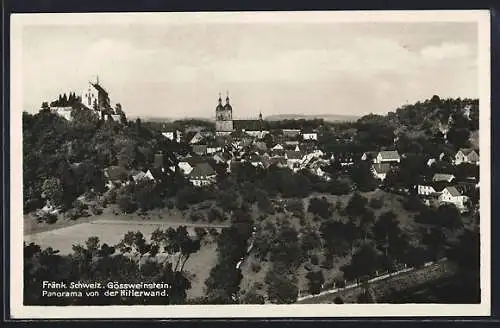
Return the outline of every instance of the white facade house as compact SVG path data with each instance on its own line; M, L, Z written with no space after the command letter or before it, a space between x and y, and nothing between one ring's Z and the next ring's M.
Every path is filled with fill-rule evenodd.
M455 165L459 165L463 163L467 163L472 164L479 165L479 154L473 149L461 148L463 149L459 149L455 155L454 162Z
M418 195L427 196L434 194L436 194L436 191L434 187L430 185L424 184L423 185L419 184L417 187L417 191Z
M439 198L440 203L447 203L455 205L459 210L463 210L465 209L465 205L468 199L468 197L464 195L463 195L454 187L450 186L445 188L444 188Z
M318 136L317 133L313 132L314 133L304 133L302 134L303 140L318 140Z
M189 162L185 161L180 161L178 164L178 166L181 171L184 175L186 175L190 174L193 169L193 168Z
M269 135L269 131L265 130L245 130L245 133L251 136L252 137L259 139L263 139L268 133Z
M216 173L214 169L207 163L197 163L189 174L189 181L194 185L192 186L201 187L210 185L215 182L216 177Z
M162 132L162 135L166 138L172 141L174 141L178 143L180 143L182 137L182 133L180 131L176 130L177 131L170 131Z

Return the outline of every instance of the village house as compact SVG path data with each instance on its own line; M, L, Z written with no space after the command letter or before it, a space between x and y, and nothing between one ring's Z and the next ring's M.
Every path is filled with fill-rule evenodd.
M187 136L189 145L190 143L191 145L200 143L204 139L203 135L199 132L194 132L196 133L189 133Z
M455 205L459 210L464 211L466 207L466 203L468 199L468 197L464 195L463 195L458 191L456 187L452 186L447 186L449 187L444 188L439 197L439 202L442 203L447 203Z
M263 139L268 133L269 135L269 131L265 130L244 130L244 132L252 137L256 138L257 139Z
M196 145L192 145L192 147L193 153L199 156L202 156L207 154L207 145L199 144L194 144Z
M380 151L375 159L375 163L400 163L401 159L400 154L396 151Z
M270 155L272 157L284 157L286 152L287 151L280 149L276 150L271 150Z
M122 185L125 185L129 183L129 171L124 168L120 166L111 166L109 167L104 169L104 176L106 180L105 185L108 189L109 190L113 189Z
M389 163L376 163L372 165L372 172L375 178L381 180L381 181L385 180L386 177L388 172L391 170L391 167Z
M188 175L189 177L189 181L194 185L192 186L201 187L210 185L215 182L216 174L215 170L208 163L204 162L205 163L197 163Z
M302 152L298 151L286 151L285 153L285 157L287 161L287 164L290 169L298 168L298 167L304 156L304 155Z
M479 155L477 151L476 153L476 150L468 148L460 148L455 155L454 159L454 163L455 165L459 165L463 163L467 163L472 164L479 165Z
M428 196L434 194L436 194L436 191L433 185L431 184L419 184L417 187L417 194L423 196Z
M301 131L300 129L282 129L283 136L290 139L292 138L296 138L300 135Z
M177 130L173 131L168 131L162 132L162 135L166 138L172 141L179 143L181 142L182 135L181 131Z
M333 154L331 155L330 160L331 162L335 162L339 163L342 167L346 166L350 166L354 165L356 154L355 154L351 152L340 152L342 153Z
M271 149L272 150L284 150L284 149L283 145L282 145L278 143L279 144L274 145Z
M309 133L304 133L302 134L303 140L318 140L318 134L315 132L307 132Z
M270 165L274 165L280 168L283 168L288 167L288 163L286 157L282 156L280 157L271 157L270 160Z
M443 181L450 182L454 180L455 178L456 177L452 174L437 173L433 175L432 181L436 182Z
M155 178L152 173L151 170L147 170L146 172L140 171L132 175L133 180L134 182L138 182L146 180L153 181L155 180Z
M186 175L190 174L196 164L201 163L207 161L202 158L198 157L185 157L187 158L180 159L177 165L178 167L184 175Z

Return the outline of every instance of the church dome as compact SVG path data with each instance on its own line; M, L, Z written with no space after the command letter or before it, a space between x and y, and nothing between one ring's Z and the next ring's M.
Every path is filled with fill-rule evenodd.
M222 104L222 100L220 95L219 93L218 104L216 108L216 111L219 111L224 109L224 106Z
M227 110L232 110L232 106L231 105L227 103L226 105L225 103L224 109Z

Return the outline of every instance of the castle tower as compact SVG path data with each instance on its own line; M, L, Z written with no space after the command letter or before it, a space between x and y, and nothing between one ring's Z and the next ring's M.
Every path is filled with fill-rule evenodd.
M216 110L216 135L227 135L233 132L232 106L230 104L230 100L227 94L226 100L226 104L222 107L222 101L221 96L219 93L218 104Z

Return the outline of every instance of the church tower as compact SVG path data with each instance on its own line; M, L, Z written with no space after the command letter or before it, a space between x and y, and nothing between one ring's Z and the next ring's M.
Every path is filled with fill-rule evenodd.
M222 101L221 96L219 93L218 104L216 110L216 135L227 135L233 132L232 106L230 104L230 100L227 94L226 100L226 104L222 107Z

